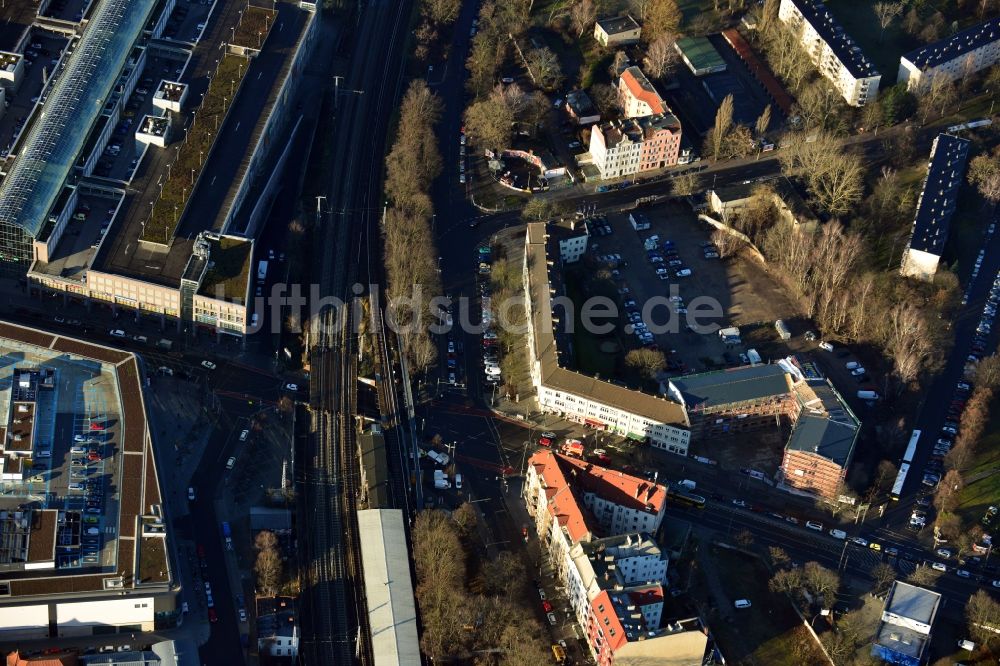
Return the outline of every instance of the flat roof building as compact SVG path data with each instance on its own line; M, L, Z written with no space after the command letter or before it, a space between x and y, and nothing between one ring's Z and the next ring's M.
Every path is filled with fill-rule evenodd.
M725 71L727 67L726 63L707 37L684 37L675 41L674 47L686 65L695 76L702 76L712 73Z
M357 514L367 609L367 619L374 657L374 663L386 666L418 666L422 665L418 637L413 584L410 575L410 563L402 510L359 510Z
M32 292L58 292L67 300L105 303L114 310L129 309L194 336L197 332L242 337L255 331L252 275L253 243L281 181L271 175L283 168L300 132L302 116L296 101L303 72L317 40L315 4L278 2L274 8L251 7L247 12L223 13L221 20L233 25L214 25L192 46L191 69L170 67L169 81L160 71L145 73L146 53L166 49L157 38L166 17L131 42L126 39L134 19L115 31L116 37L104 46L98 66L109 78L75 79L95 103L78 110L68 133L81 138L59 152L74 169L58 183L43 224L32 211L43 204L33 193L20 218L32 220L31 234L22 235L22 261ZM130 131L141 146L131 171L124 178L96 177L94 170L123 111L123 106L143 71L155 93L149 112ZM78 233L64 234L82 195L109 200L112 212L100 230L86 222ZM66 69L73 66L95 26L92 18ZM149 5L170 12L174 3L134 2L130 11ZM14 207L0 189L0 236L3 232L3 206ZM165 151L166 159L143 159L147 151ZM254 23L252 45L242 43L249 39L247 22ZM183 46L170 45L170 57L175 58ZM195 109L184 100L203 100ZM114 3L101 2L98 11ZM59 81L75 78L63 73Z
M28 477L16 482L8 481L0 505L0 638L34 639L105 634L126 627L133 631L152 631L158 619L178 610L167 539L172 537L164 520L156 459L146 419L142 376L136 356L125 352L0 321L0 353L8 358L15 354L36 369L54 369L60 380L46 387L44 372L39 371L40 383L24 379L24 372L14 372L14 388L4 386L12 367L0 374L0 402L20 404L11 398L32 390L36 406L35 419L45 421L45 428L36 431L35 453L43 443L52 452L49 458L35 458ZM70 478L70 455L88 456L103 474L85 484L100 491L95 494ZM50 436L61 410L79 410L65 437L54 439ZM74 444L68 433L88 432L89 441ZM114 489L116 501L104 500L103 485ZM71 453L71 445L90 450Z
M1000 18L994 18L985 22L975 25L936 42L918 48L901 57L898 78L899 82L906 82L909 91L918 91L927 88L936 77L943 77L950 82L973 74L994 64L1000 60Z
M630 15L617 17L601 19L595 22L594 37L597 42L606 47L638 43L641 32L641 27Z
M903 256L900 271L902 275L928 281L932 280L936 272L948 238L951 219L957 206L957 200L964 177L970 141L945 134L939 134L933 142L926 176L916 210L910 240Z
M826 78L851 106L862 106L875 99L878 91L881 75L824 4L817 0L781 0L778 17L790 26L822 76Z
M925 660L927 648L931 641L931 634L936 615L941 603L942 594L897 580L893 583L887 596L871 654L885 662L907 666L917 666Z

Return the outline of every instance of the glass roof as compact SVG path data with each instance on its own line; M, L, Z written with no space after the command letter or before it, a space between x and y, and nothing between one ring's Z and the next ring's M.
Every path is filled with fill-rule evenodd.
M0 222L19 226L33 237L41 230L46 216L84 145L86 139L148 19L157 0L102 0L98 5L66 67L42 105L39 118L34 124L0 189Z

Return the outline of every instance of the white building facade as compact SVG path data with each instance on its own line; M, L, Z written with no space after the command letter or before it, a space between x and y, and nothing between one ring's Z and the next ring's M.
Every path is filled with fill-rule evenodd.
M800 42L819 71L842 96L849 105L859 107L875 99L878 91L881 75L867 59L856 44L847 34L822 3L811 0L781 0L779 8L779 19L793 28Z
M925 91L936 78L941 77L948 81L955 81L987 68L1000 61L1000 18L996 18L961 31L950 37L919 48L901 57L898 75L898 81L907 83L908 91Z

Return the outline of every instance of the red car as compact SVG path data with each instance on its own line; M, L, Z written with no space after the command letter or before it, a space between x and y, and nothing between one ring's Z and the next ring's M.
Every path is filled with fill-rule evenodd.
M540 446L546 447L550 447L552 443L552 440L546 437L541 437L538 442Z
M208 617L210 621L210 622L215 623L218 621L218 617L214 608L209 608L208 611Z
M552 612L553 608L550 602L546 601L542 601L542 607L544 612L547 613Z

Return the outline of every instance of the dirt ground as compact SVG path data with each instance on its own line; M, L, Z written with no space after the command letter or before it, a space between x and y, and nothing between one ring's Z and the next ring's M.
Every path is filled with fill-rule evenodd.
M720 469L728 471L736 471L744 468L748 468L763 472L766 478L772 478L780 465L789 432L787 427L772 428L754 432L741 433L723 437L714 437L707 441L694 442L690 446L690 455L703 456L717 461Z

